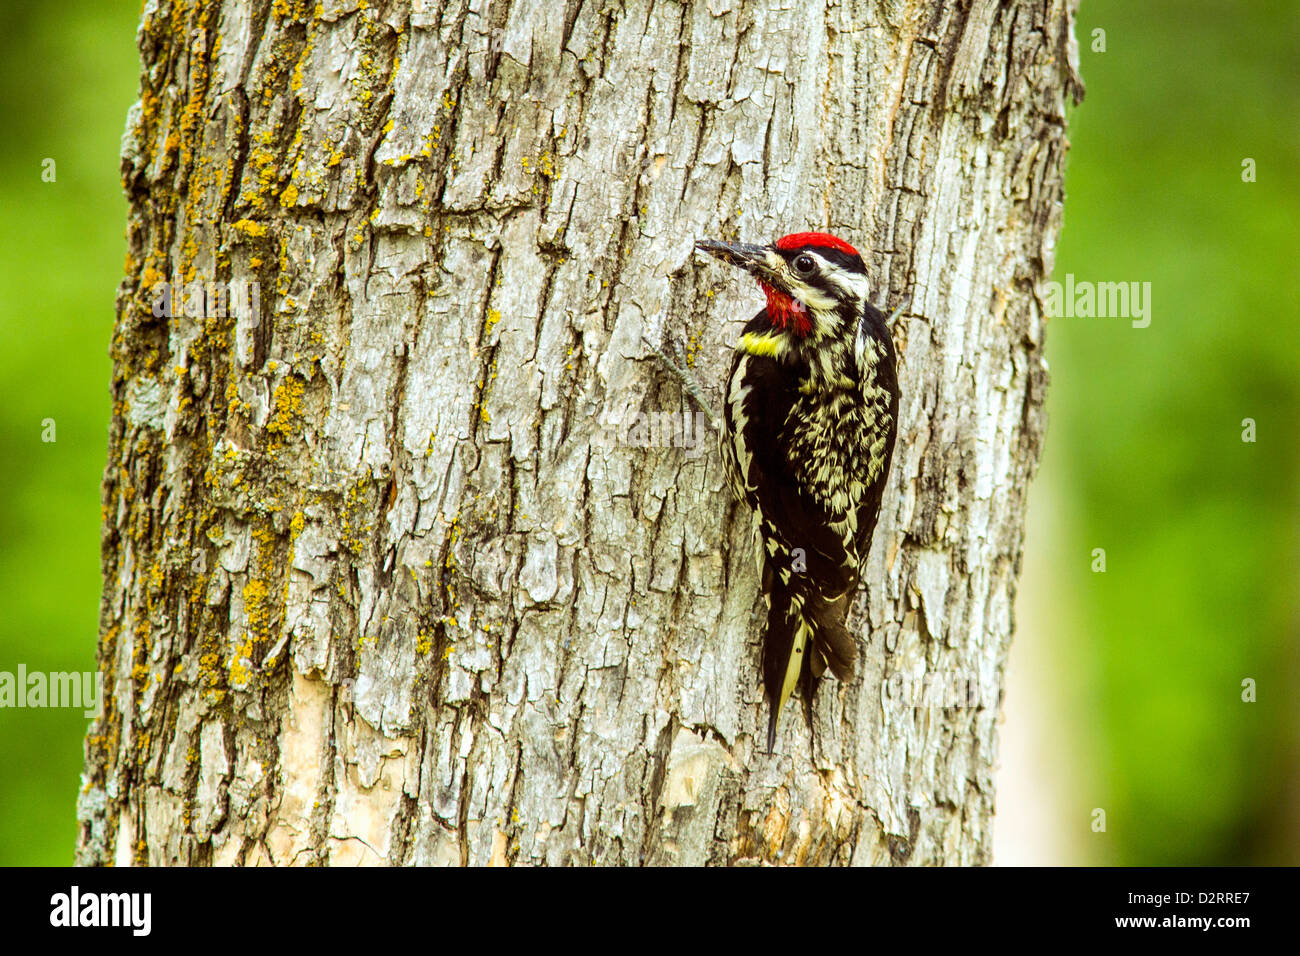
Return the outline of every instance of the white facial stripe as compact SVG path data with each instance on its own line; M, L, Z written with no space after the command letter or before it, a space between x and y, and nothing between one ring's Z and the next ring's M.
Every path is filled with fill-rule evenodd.
M869 285L864 275L848 271L842 267L833 263L814 251L809 251L807 254L816 260L818 267L818 276L835 287L841 292L844 299L856 299L863 302L867 301L869 294Z
M779 254L774 251L767 251L766 265L778 275L794 296L814 312L829 312L837 306L839 300L822 289L808 284L796 276L789 263ZM814 259L817 264L817 274L820 279L836 287L845 299L855 299L862 302L868 301L869 286L865 276L848 271L832 263L812 249L803 253Z
M828 277L833 284L845 291L847 297L852 297L862 302L867 302L869 294L869 285L865 275L846 271L837 267L831 267L834 271L828 273Z
M833 311L837 305L837 299L820 289L797 280L792 280L789 284L794 297L803 303L811 310L815 312Z

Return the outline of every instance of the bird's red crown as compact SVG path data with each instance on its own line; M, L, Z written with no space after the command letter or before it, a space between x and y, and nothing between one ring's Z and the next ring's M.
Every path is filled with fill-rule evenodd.
M783 251L787 251L806 246L819 246L837 250L851 256L859 256L858 251L848 243L841 239L830 234L817 232L802 232L787 235L777 240L775 244L776 248Z

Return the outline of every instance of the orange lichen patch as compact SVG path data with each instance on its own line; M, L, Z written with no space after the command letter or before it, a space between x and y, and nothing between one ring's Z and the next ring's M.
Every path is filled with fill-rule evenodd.
M254 639L259 642L264 642L269 635L271 611L268 605L269 587L265 581L253 578L246 583L242 591L245 604L245 611Z
M227 414L232 415L237 414L240 410L241 405L246 409L248 406L239 399L239 382L233 378L228 381L225 392L225 399L227 403ZM234 453L233 447L228 453L227 457Z
M251 151L250 162L256 173L256 192L248 200L256 208L264 208L266 204L266 195L278 177L277 162L274 153L266 149L258 148Z
M355 555L360 555L366 547L368 536L373 533L375 526L373 519L374 510L373 501L374 479L368 467L366 474L352 483L345 492L340 515L340 543Z
M359 38L362 49L357 68L350 80L355 101L364 109L374 105L377 95L389 86L393 75L398 67L398 57L386 58L381 48L382 43L388 36L388 26L371 16L363 16L360 21ZM359 2L357 10L364 11L367 6Z
M315 35L309 24L307 39L294 67L289 84L291 92L297 93L302 89L304 68L312 53Z
M232 655L229 665L229 676L230 684L237 688L246 687L252 678L251 657L253 650L252 640L246 633L244 641L232 650Z
M268 441L268 451L276 451L284 441L295 430L302 413L302 401L305 390L305 382L298 375L290 374L275 388L273 411L271 417L266 426L266 431L270 437Z
M283 296L287 295L294 276L292 270L288 252L289 246L289 237L282 232L279 239L278 259L279 269L276 278L276 294Z
M203 696L211 703L219 703L224 699L225 693L223 687L226 677L220 654L210 651L201 655L199 659L199 675L202 686Z
M318 19L323 13L323 5L318 3L313 5L307 0L273 0L272 11L277 19L303 21L307 20L314 14Z
M256 238L267 235L268 229L266 225L246 218L239 220L232 224L232 228L241 234Z
M198 253L198 246L194 236L191 232L185 239L182 245L181 256L181 268L186 282L193 282L197 277L197 270L194 265L194 261Z
M145 267L141 274L141 284L146 291L151 290L153 286L165 280L166 276L150 264Z

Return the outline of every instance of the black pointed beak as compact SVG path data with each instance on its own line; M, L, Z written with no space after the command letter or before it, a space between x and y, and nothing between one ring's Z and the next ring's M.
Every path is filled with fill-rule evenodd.
M722 261L741 268L754 275L765 275L768 271L766 263L767 249L763 246L741 243L735 243L706 239L696 241L695 247L697 251L706 253Z

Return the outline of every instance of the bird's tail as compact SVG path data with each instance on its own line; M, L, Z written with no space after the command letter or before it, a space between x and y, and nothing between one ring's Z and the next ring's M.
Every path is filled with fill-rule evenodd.
M764 685L770 708L767 736L767 751L772 753L780 715L796 684L800 684L806 705L810 708L818 682L828 668L843 682L853 678L857 651L856 644L845 625L852 589L832 599L794 587L772 574L767 591L769 600L768 623L763 652Z

